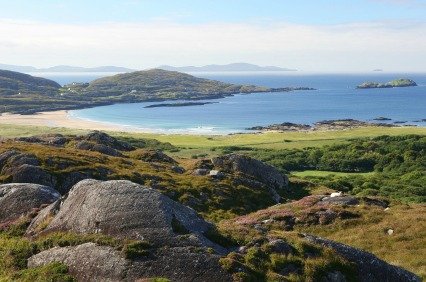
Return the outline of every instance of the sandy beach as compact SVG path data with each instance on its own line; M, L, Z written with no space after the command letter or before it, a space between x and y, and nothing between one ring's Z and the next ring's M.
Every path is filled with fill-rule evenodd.
M62 110L58 111L46 112L41 112L36 114L28 115L12 114L8 114L8 113L0 115L0 124L30 125L35 126L62 127L77 129L97 130L110 131L130 131L135 132L139 130L133 128L105 123L80 119L70 116L66 110Z

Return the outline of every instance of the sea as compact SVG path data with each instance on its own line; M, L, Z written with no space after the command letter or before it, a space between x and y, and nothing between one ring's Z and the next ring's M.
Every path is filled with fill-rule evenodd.
M144 108L150 105L159 103L145 103L119 104L69 111L69 115L73 118L96 121L148 132L163 133L220 134L240 133L249 132L246 128L288 122L303 124L312 124L319 121L341 119L353 119L372 122L398 123L400 125L426 126L426 73L392 73L374 72L362 74L320 74L297 72L262 72L202 73L198 72L191 75L230 83L249 84L272 87L302 86L318 89L314 90L284 92L243 94L209 101L214 103L202 105L181 107L162 107ZM73 82L89 82L94 79L113 74L107 73L39 73L35 75L51 79L62 85ZM419 85L415 87L376 89L356 89L357 85L367 81L387 82L399 78L411 78ZM375 121L379 116L391 119L388 121Z

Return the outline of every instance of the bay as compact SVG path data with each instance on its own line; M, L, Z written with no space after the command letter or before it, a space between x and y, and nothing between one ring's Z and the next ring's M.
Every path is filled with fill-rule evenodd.
M193 73L197 76L231 83L260 85L272 87L299 86L312 87L318 89L313 91L301 91L270 93L257 93L245 95L238 95L216 100L214 104L180 107L164 107L144 108L155 103L118 104L70 111L70 115L76 118L98 121L121 125L152 132L171 133L218 134L246 132L246 128L253 126L287 122L310 124L321 120L344 119L348 118L372 122L375 117L384 117L392 119L389 123L397 121L419 126L426 126L426 121L417 122L426 118L426 74L388 73L344 74L311 74L296 72L263 72L261 73ZM355 89L356 85L366 81L386 82L398 78L411 78L420 86L415 87L383 89ZM61 84L73 82L88 82L99 77L110 75L105 73L61 74L40 74Z

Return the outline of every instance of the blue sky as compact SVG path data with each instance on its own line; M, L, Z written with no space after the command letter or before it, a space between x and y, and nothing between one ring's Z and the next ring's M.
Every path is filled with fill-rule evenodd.
M296 1L274 0L182 0L178 1L164 0L76 0L70 1L48 0L22 0L6 1L0 0L0 63L20 64L42 66L64 64L92 66L113 64L139 68L152 67L163 64L184 65L196 65L245 61L265 65L276 65L313 71L360 71L372 68L382 68L391 71L399 70L426 71L426 37L426 0L300 0Z
M426 1L406 0L302 0L295 1L275 0L192 0L94 0L77 0L69 1L47 0L32 1L28 0L15 0L13 1L0 1L1 5L0 16L4 18L11 18L33 20L60 23L71 23L116 22L135 22L165 19L186 23L227 22L242 22L283 21L306 24L331 24L368 21L399 20L425 21Z

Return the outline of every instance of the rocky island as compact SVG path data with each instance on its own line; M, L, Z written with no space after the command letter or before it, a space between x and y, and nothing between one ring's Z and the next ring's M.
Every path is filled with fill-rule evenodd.
M365 82L361 84L356 87L357 89L361 89L380 88L387 88L404 87L408 87L417 86L416 82L410 79L404 79L399 79L393 80L391 81L386 83L370 82Z

